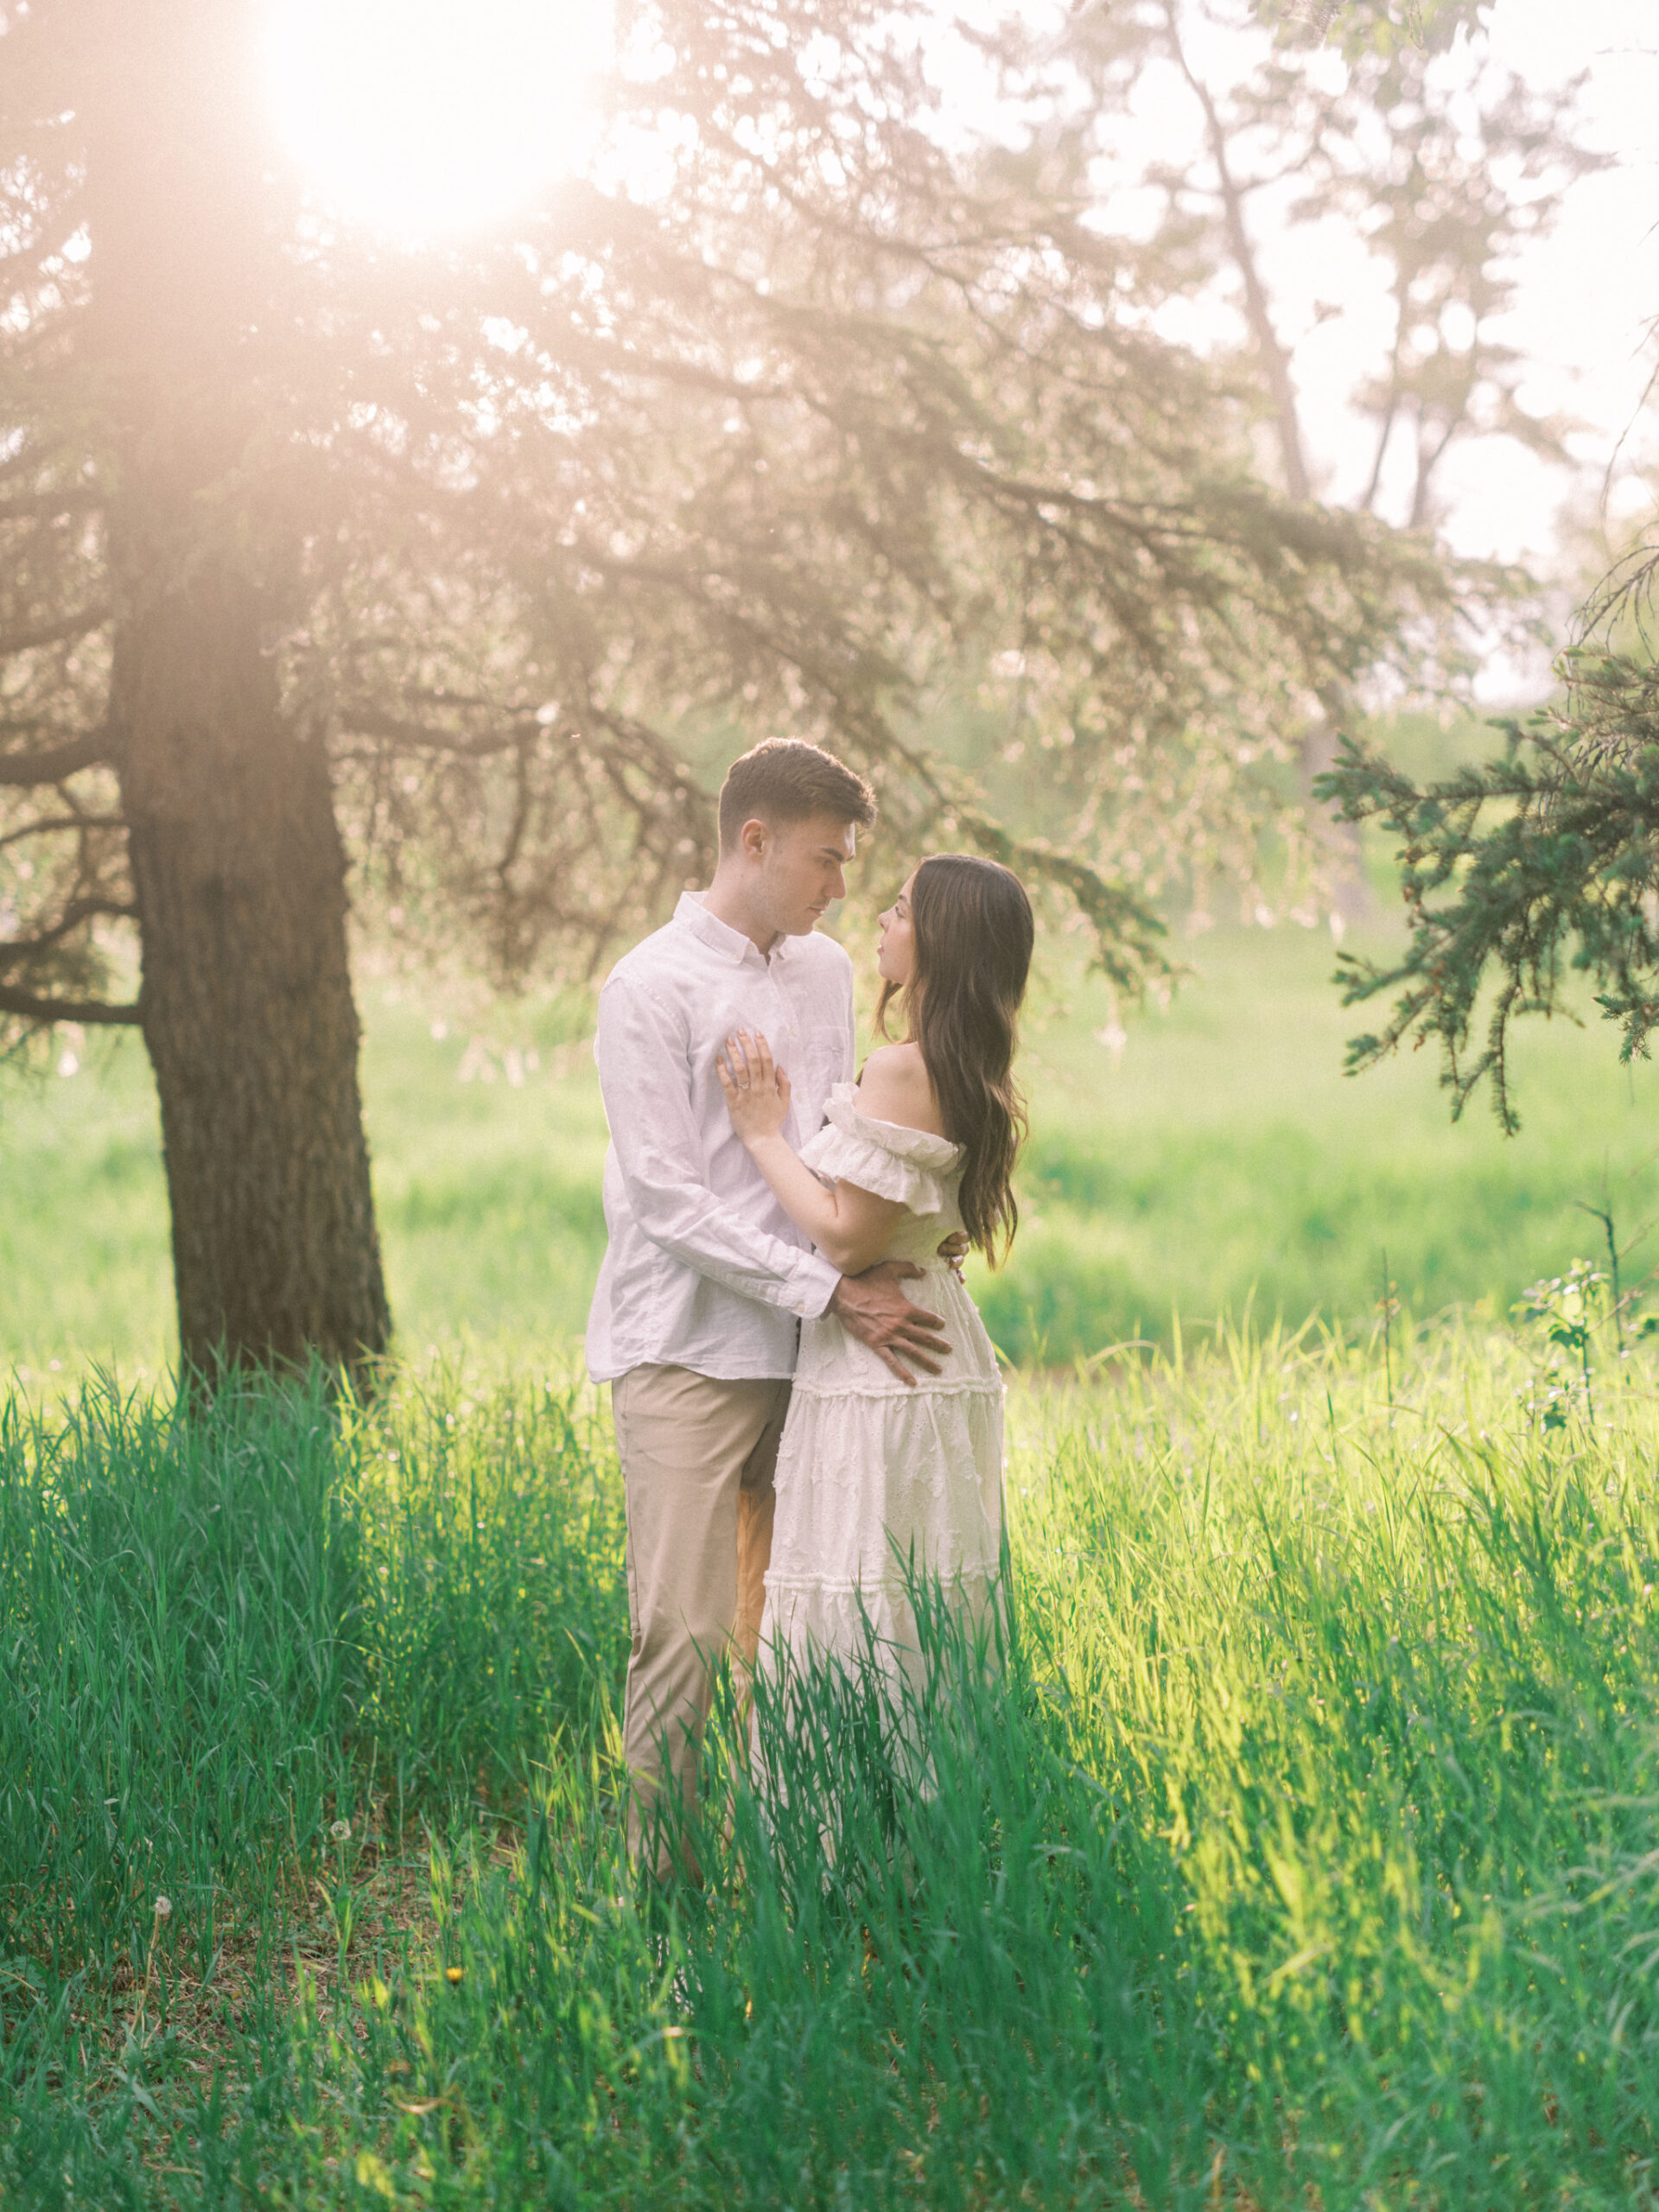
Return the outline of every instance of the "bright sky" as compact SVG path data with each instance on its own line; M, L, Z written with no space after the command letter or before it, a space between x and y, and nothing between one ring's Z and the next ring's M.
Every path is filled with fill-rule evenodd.
M1649 374L1659 360L1648 334L1659 317L1659 6L1655 0L1497 0L1490 33L1497 54L1537 86L1557 85L1587 71L1583 111L1585 140L1616 156L1617 167L1577 181L1554 235L1528 251L1516 310L1503 335L1534 364L1521 396L1535 411L1558 410L1582 418L1587 429L1574 444L1587 464L1586 496L1599 495L1602 472L1627 431L1626 461L1659 449L1659 408L1645 424L1635 421ZM1454 497L1449 528L1462 549L1473 554L1543 555L1552 543L1562 478L1513 446L1494 444L1462 454L1447 484ZM1630 512L1630 495L1614 504Z
M268 0L268 77L273 109L286 143L343 214L409 237L472 227L501 218L550 178L584 160L593 136L592 79L607 62L612 23L602 0ZM1470 448L1447 461L1452 538L1467 552L1548 559L1565 498L1592 508L1620 436L1630 434L1624 461L1659 454L1659 404L1636 421L1654 355L1646 332L1659 314L1659 0L1497 0L1490 35L1498 54L1538 86L1588 71L1583 124L1587 139L1617 156L1617 168L1579 181L1555 236L1529 251L1508 338L1533 364L1522 397L1535 409L1573 414L1586 425L1574 443L1584 466L1577 485L1509 444ZM1345 409L1344 397L1387 341L1387 305L1375 271L1307 228L1261 240L1287 336L1312 329L1296 357L1311 443L1332 496L1352 495L1370 467L1370 434ZM1141 124L1147 152L1197 142L1195 113L1185 88L1149 86ZM1222 37L1194 43L1204 73L1219 81L1249 64L1252 42ZM966 82L950 84L950 106L965 119L979 104ZM1313 329L1319 302L1336 302L1343 312ZM1633 512L1635 486L1626 486L1612 512ZM960 0L981 16L998 0ZM1024 0L1037 15L1052 0Z
M440 235L474 228L506 216L539 186L583 161L594 133L592 79L609 61L612 16L606 0L558 5L555 0L272 0L266 11L265 67L272 111L288 149L346 217L404 237Z

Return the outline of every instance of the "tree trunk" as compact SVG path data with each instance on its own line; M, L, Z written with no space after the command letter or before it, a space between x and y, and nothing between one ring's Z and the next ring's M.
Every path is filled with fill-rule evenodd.
M226 563L200 555L149 591L140 586L116 634L113 715L142 944L141 1024L158 1086L169 1198L181 1354L189 1369L209 1376L226 1364L302 1362L311 1354L354 1368L387 1346L389 1328L356 1073L359 1034L347 963L346 867L324 753L283 719L273 662L261 649L257 594Z
M385 1349L389 1331L357 1077L359 1030L347 967L346 868L324 751L285 717L265 635L293 568L296 515L274 492L266 350L285 323L281 184L267 174L264 130L240 0L144 0L144 5L101 10L74 105L87 130L85 187L91 290L79 341L104 420L111 595L116 608L109 716L142 945L141 1024L157 1082L169 1198L181 1355L188 1369L210 1377L220 1366L323 1360L353 1366Z

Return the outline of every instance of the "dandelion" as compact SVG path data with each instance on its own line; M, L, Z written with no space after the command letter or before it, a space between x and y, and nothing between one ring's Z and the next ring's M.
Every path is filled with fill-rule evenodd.
M445 1979L452 1986L460 1985L464 1977L465 1968L458 1965L449 1967L445 1969Z
M350 1821L338 1819L332 1823L329 1833L332 1839L337 1843L343 1843L350 1839L352 1831Z
M172 1910L171 1901L165 1894L156 1896L154 1909L155 1916L157 1921L164 1921L170 1916Z

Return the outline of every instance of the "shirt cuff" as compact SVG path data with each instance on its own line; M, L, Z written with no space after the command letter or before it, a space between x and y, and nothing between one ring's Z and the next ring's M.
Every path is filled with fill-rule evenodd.
M840 1270L817 1251L802 1255L800 1279L793 1305L802 1319L819 1319L826 1311L842 1278Z

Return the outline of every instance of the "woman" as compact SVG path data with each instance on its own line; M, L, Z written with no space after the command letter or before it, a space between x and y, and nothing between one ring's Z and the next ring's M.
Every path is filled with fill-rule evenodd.
M835 1086L825 1126L797 1155L781 1134L791 1091L762 1035L729 1038L720 1075L734 1126L790 1217L848 1274L887 1258L915 1261L929 1277L915 1295L943 1318L950 1350L940 1367L904 1384L832 1317L805 1321L776 1475L776 1515L758 1664L774 1679L817 1653L856 1664L872 1649L896 1688L920 1685L922 1667L911 1592L918 1576L937 1580L944 1605L977 1620L986 1611L999 1566L1002 1527L1003 1394L994 1351L971 1298L938 1247L959 1228L994 1266L1018 1224L1011 1179L1025 1122L1012 1071L1017 1014L1027 979L1034 932L1029 901L1016 876L995 862L958 854L925 860L880 920L878 1033L897 996L906 1034L872 1052L857 1083Z

